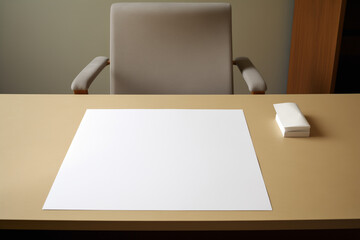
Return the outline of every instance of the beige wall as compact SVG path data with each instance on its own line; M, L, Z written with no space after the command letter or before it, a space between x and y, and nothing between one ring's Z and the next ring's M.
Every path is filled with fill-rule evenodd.
M93 57L101 55L109 56L109 11L111 3L120 1L105 0L0 0L0 93L71 93L70 88L72 80ZM232 3L233 19L233 57L246 56L250 58L260 71L268 84L268 93L285 93L287 79L294 0L233 0L224 2ZM105 69L99 76L90 88L90 93L100 94L109 92L109 70ZM234 68L234 75L235 89L237 93L248 93L239 73Z

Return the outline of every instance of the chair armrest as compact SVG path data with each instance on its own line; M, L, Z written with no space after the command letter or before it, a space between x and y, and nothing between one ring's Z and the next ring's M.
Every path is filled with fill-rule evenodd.
M73 81L71 85L71 89L73 90L75 94L86 94L88 93L88 89L93 81L102 70L105 66L109 64L109 58L107 57L100 56L94 58L76 77Z
M265 82L259 72L248 58L244 57L237 57L233 63L235 66L236 64L238 68L242 74L245 81L248 87L250 92L254 94L264 94L267 89L267 86Z

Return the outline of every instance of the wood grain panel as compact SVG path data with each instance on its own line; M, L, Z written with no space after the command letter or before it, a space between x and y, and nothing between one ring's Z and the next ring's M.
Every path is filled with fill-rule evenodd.
M342 28L345 11L346 0L295 0L291 46L288 80L287 93L329 93L333 92L335 84L338 58L341 39Z

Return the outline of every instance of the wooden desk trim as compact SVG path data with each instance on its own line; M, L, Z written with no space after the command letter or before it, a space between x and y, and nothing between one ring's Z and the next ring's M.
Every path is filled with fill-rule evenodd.
M348 220L350 219L342 219L340 220L311 220L267 221L67 221L23 220L1 220L0 223L1 229L15 230L17 229L28 230L80 230L111 231L210 231L224 231L247 230L303 230L326 229L359 229L360 223L360 219Z

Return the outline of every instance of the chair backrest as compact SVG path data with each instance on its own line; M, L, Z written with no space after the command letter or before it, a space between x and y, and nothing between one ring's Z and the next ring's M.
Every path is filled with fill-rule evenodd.
M116 3L111 6L110 41L110 92L114 94L118 93L141 94L228 94L233 93L232 74L232 45L231 22L231 5L226 3Z

